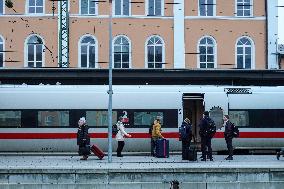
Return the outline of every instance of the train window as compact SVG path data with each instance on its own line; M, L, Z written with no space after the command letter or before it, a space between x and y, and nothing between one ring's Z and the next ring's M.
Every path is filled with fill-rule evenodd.
M250 125L251 127L260 128L283 128L284 126L284 120L283 116L284 114L284 110L282 109L260 109L258 110L249 110L250 116Z
M237 126L242 127L248 127L250 122L249 121L249 111L245 111L241 110L242 111L236 110L230 110L229 112L229 116L232 123L233 123Z
M21 111L0 111L0 127L21 127Z
M147 126L151 125L156 118L159 118L161 121L162 126L163 124L163 119L164 115L163 112L134 112L134 126L143 126L147 125Z
M69 111L38 111L38 126L43 127L64 126L63 127L69 126Z
M77 128L78 126L78 122L81 117L86 117L86 112L85 110L73 109L71 110L69 110L69 119L70 127L73 127Z
M86 120L88 125L92 127L107 127L108 125L108 111L86 111ZM112 124L115 124L117 121L117 111L113 111L112 114Z

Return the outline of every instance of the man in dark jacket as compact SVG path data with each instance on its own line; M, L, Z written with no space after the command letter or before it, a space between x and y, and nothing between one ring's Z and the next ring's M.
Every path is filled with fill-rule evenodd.
M180 128L181 129L183 130L183 133L180 132L180 136L182 143L182 159L184 160L188 160L188 156L189 152L190 144L192 137L192 126L189 119L187 118L185 118Z
M225 130L224 135L228 150L229 156L226 158L224 159L229 160L233 160L233 151L232 140L234 136L234 125L230 122L229 117L228 115L224 115L223 119L224 121Z
M83 157L79 160L87 160L88 156L89 154L90 156L90 139L88 131L88 127L86 123L86 121L84 117L82 117L78 122L79 128L78 126L77 137L77 145L79 145L79 150L78 152L80 156L82 155Z
M211 135L209 126L209 122L212 121L210 117L209 116L209 112L207 111L206 110L203 114L203 118L202 118L200 123L199 126L200 129L199 132L201 139L201 150L202 152L201 161L206 161L206 154L210 161L213 161L212 153L211 140L213 136ZM207 151L206 149L208 148L208 152L205 151Z

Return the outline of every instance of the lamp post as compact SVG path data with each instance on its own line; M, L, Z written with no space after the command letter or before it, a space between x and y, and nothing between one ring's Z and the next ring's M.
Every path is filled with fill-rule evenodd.
M109 88L108 92L109 96L108 113L108 162L111 163L112 161L112 93L113 95L112 86L112 0L109 0Z

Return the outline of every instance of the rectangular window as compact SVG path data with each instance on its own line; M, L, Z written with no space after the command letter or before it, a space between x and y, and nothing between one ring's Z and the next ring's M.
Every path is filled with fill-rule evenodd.
M36 45L36 61L42 61L42 53L43 49L41 48L44 46L40 45Z
M237 68L243 69L244 68L243 65L243 55L237 55Z
M0 0L0 15L4 13L4 0Z
M206 68L206 63L200 63L200 68Z
M123 54L122 55L122 63L129 63L129 54L127 53L128 54L125 53Z
M155 49L155 62L157 62L161 63L162 61L162 46L156 46Z
M155 119L159 118L161 120L161 124L163 124L163 119L164 115L163 112L134 112L134 126L148 126L152 124Z
M236 7L237 5L236 11L237 9L237 16L242 17L247 17L252 16L252 10L253 6L251 0L237 0L237 4Z
M95 55L96 57L95 50L95 46L89 46L89 68L95 68L96 59Z
M115 15L121 15L128 16L130 11L129 10L130 6L128 5L130 4L129 0L116 0L115 2L114 0L115 6Z
M206 55L200 55L200 62L206 62Z
M148 0L148 15L151 16L161 16L162 14L162 0Z
M207 68L214 68L214 63L209 63L208 61L207 66Z
M41 127L65 127L69 126L69 111L38 111L37 118L38 116L38 126Z
M122 68L129 68L129 62L125 62L127 63L123 62L122 64Z
M247 69L251 69L251 55L245 55L245 68Z
M92 127L107 127L108 125L108 111L86 111L86 120L88 125ZM113 111L112 114L112 124L115 124L117 121L117 111Z
M214 55L207 55L207 62L211 63L214 62Z
M214 0L199 0L199 15L202 16L214 16L215 12L214 14L215 3L214 5Z
M21 127L21 111L0 111L0 127Z
M29 0L28 3L29 1L28 8L28 13L33 14L42 14L44 11L44 4L43 0Z
M96 14L96 10L97 2L96 2L93 0L81 0L81 14L87 14L94 15Z
M85 45L83 46L81 46L81 67L87 67L87 58L88 60L87 55L87 46Z
M284 113L284 109L260 109L256 110L249 110L250 121L250 125L251 127L260 128L283 128L284 122L284 116L283 118Z
M154 47L152 46L148 46L148 62L154 62Z
M242 127L248 127L249 125L249 112L247 111L236 111L238 110L231 111L230 109L229 114L229 116L232 123L233 123L237 126Z

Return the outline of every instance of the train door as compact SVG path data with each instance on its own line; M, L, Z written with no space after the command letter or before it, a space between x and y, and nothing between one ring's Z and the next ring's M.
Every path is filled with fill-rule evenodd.
M193 134L196 140L196 142L200 142L199 129L198 125L202 117L204 110L204 94L189 93L185 93L184 95L183 93L183 118L187 118L186 117L190 119L193 127L192 130L193 130Z

